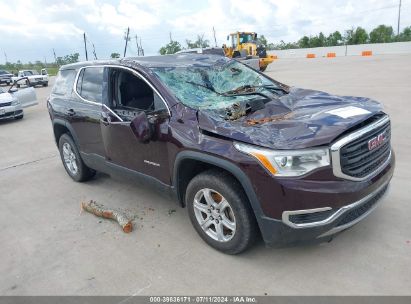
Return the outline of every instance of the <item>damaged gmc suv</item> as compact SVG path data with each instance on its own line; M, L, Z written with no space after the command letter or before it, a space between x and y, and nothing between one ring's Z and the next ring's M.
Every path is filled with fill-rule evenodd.
M363 97L335 96L323 92L288 87L241 63L221 56L198 54L180 54L176 55L130 58L119 60L76 63L61 67L48 101L48 107L56 140L65 169L73 180L80 182L90 179L98 171L147 183L176 198L183 207L187 207L191 222L202 239L216 249L229 254L239 253L249 248L260 234L267 245L280 246L312 241L321 242L331 240L335 234L359 222L373 210L386 191L394 170L394 155L390 143L390 120L378 102Z

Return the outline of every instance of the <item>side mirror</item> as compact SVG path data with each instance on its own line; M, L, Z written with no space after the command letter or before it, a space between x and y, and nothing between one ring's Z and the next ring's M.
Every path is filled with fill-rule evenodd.
M135 135L139 141L143 143L147 143L152 137L153 133L152 126L145 112L141 112L133 119L131 123L131 127Z
M18 91L18 89L16 88L11 87L8 91L8 93L14 93Z

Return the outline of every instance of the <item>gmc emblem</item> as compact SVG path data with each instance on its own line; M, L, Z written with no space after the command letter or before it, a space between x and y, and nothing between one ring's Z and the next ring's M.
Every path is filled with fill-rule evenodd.
M370 151L380 146L384 143L386 138L385 135L385 131L374 137L368 141L368 147L369 151Z

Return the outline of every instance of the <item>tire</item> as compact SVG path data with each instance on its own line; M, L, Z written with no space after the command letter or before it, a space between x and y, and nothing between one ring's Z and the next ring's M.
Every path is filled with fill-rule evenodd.
M212 170L208 170L194 177L189 184L186 191L186 204L191 222L199 235L204 241L212 247L226 254L238 254L244 251L250 247L258 237L258 229L255 217L247 198L240 184L230 175L224 171ZM208 225L208 228L203 229L200 223L204 225Z
M267 66L263 67L260 67L260 71L263 72L266 70Z
M43 87L47 87L48 86L48 82L44 83L43 82Z
M72 138L69 134L65 133L60 137L59 142L59 150L61 158L65 169L68 174L74 181L78 182L82 182L86 181L90 179L95 175L96 171L86 166L82 160L79 152L77 147Z
M24 115L23 113L22 115L15 117L15 120L19 120L23 119Z

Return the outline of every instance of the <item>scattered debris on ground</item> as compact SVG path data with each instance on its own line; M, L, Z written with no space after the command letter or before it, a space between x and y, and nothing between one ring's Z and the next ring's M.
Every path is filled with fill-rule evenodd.
M176 210L174 209L170 209L169 208L168 213L169 216L176 212Z
M131 220L125 214L115 210L111 209L106 209L103 205L99 204L92 200L88 201L90 202L82 202L81 205L81 209L100 217L114 220L118 222L122 228L123 232L127 233L131 232L133 228Z

